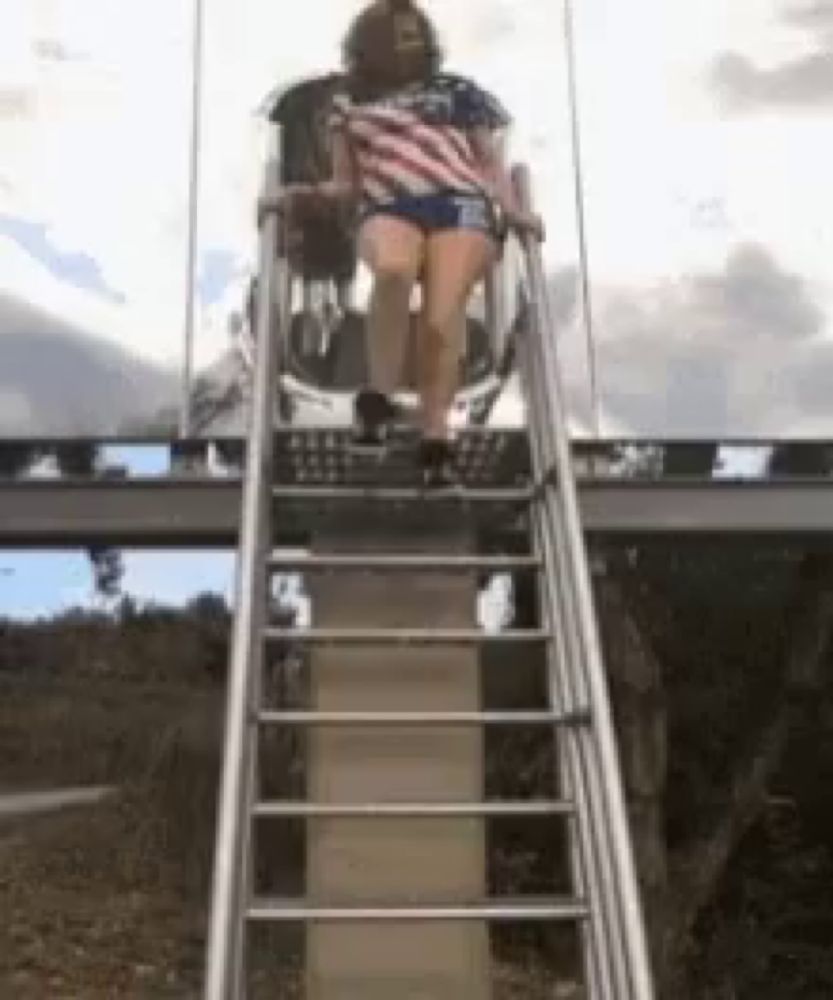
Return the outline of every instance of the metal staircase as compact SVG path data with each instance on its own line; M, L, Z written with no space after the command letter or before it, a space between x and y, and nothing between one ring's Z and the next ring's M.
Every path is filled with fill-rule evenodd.
M247 995L246 934L257 923L473 921L492 922L567 922L578 925L583 954L586 995L591 1000L649 1000L654 996L611 717L574 484L541 258L536 243L525 245L527 323L515 345L526 394L531 473L521 482L501 482L500 435L482 429L462 434L462 487L455 491L425 492L410 484L394 463L368 477L344 458L344 435L334 431L307 431L279 427L276 402L282 338L272 336L275 310L287 312L289 274L286 263L277 257L278 219L271 214L262 227L255 387L244 492L237 592L205 984L205 1000L243 1000ZM560 816L569 831L572 891L565 897L467 900L452 904L332 905L326 900L258 898L254 891L254 822L259 818L390 818L507 817ZM370 728L378 726L475 728L523 726L552 730L560 774L557 793L546 799L488 802L362 802L336 803L261 800L258 796L258 742L261 731L283 726L295 732L336 727ZM549 705L539 711L331 712L267 707L262 696L264 653L274 641L308 644L414 645L480 645L488 642L546 650ZM284 629L270 624L267 607L271 574L295 571L336 573L359 570L389 574L523 571L537 574L542 625L535 629L489 633L476 629ZM418 555L339 553L286 556L272 552L273 523L286 500L320 507L322 518L337 509L339 518L399 517L404 525L421 517L524 520L531 534L530 555ZM529 202L529 178L523 169L515 172L520 194ZM267 166L269 187L277 181L277 155Z

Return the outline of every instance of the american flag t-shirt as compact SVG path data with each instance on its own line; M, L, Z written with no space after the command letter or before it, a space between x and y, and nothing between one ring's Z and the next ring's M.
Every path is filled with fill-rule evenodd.
M404 196L419 196L443 193L491 195L481 174L468 135L469 130L480 127L497 130L509 124L509 117L497 100L466 79L448 74L440 74L425 82L365 103L352 102L346 94L337 94L333 99L330 121L333 130L343 132L350 144L359 171L363 207L378 207Z

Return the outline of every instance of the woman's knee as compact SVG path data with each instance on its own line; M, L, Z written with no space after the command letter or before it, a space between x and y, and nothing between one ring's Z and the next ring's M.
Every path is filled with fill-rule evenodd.
M465 307L433 308L429 307L422 312L422 334L427 344L437 348L456 344L459 340L465 327Z
M402 289L411 288L418 276L422 262L423 237L419 231L396 220L380 217L371 219L364 225L359 237L359 252L373 275L378 286Z
M410 255L382 252L377 254L371 265L371 269L376 286L382 289L394 291L410 292L418 276L418 265Z

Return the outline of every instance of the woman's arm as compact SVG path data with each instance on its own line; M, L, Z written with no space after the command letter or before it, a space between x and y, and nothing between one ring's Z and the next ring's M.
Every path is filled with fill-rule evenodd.
M527 212L519 205L514 185L501 153L493 132L487 128L481 127L469 131L470 140L482 176L506 217L510 227L521 232L530 231L539 239L543 239L544 232L542 220L537 216Z
M348 139L344 132L339 130L333 134L332 147L332 177L327 181L311 186L323 197L338 201L350 201L358 197L359 187L359 180L354 158Z
M332 153L332 175L328 180L318 183L298 183L285 186L261 196L258 201L257 213L259 225L268 212L299 208L303 211L304 208L320 204L324 201L334 202L338 204L351 202L357 198L359 193L359 180L352 151L347 137L340 131L336 131L333 136Z

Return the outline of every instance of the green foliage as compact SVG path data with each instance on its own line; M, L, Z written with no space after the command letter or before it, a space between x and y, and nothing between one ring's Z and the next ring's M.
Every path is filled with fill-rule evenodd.
M72 784L120 782L144 772L157 738L192 708L220 702L228 652L230 615L221 596L201 594L184 610L138 604L131 598L123 598L113 614L79 609L34 622L0 621L0 782L13 785Z
M39 449L20 443L0 442L0 476L14 477L26 472L40 456Z
M770 809L736 845L712 906L699 922L691 958L695 981L690 996L708 1000L728 997L761 1000L808 1000L833 995L829 946L833 899L818 887L818 879L829 880L831 862L833 749L829 740L833 686L830 649L822 648L818 682L809 695L797 689L789 671L798 646L807 638L803 615L825 594L827 558L819 547L752 540L701 539L691 543L641 540L626 551L608 550L608 567L622 583L644 638L660 664L669 746L669 767L664 798L667 847L672 857L692 845L732 814L739 764L758 749L757 742L785 706L792 710L780 772L768 783L767 794L790 803L788 813L776 822ZM793 455L781 468L795 472L797 458Z
M165 682L175 685L213 685L224 678L231 621L230 613L222 597L214 594L197 595L183 610L149 603L140 604L130 597L123 598L111 612L74 608L53 617L32 622L0 621L0 676L5 671L14 674L25 671L69 678L105 678L147 683Z
M829 791L808 804L800 799L775 799L764 820L744 840L716 901L702 920L701 933L705 943L696 974L697 988L703 996L710 996L719 988L731 984L739 998L761 1000L827 1000L833 993L833 909L829 889L833 875L833 854L829 840L819 840L805 820L806 810L814 811L824 801L828 810L832 804ZM796 776L789 768L782 777L791 784Z

